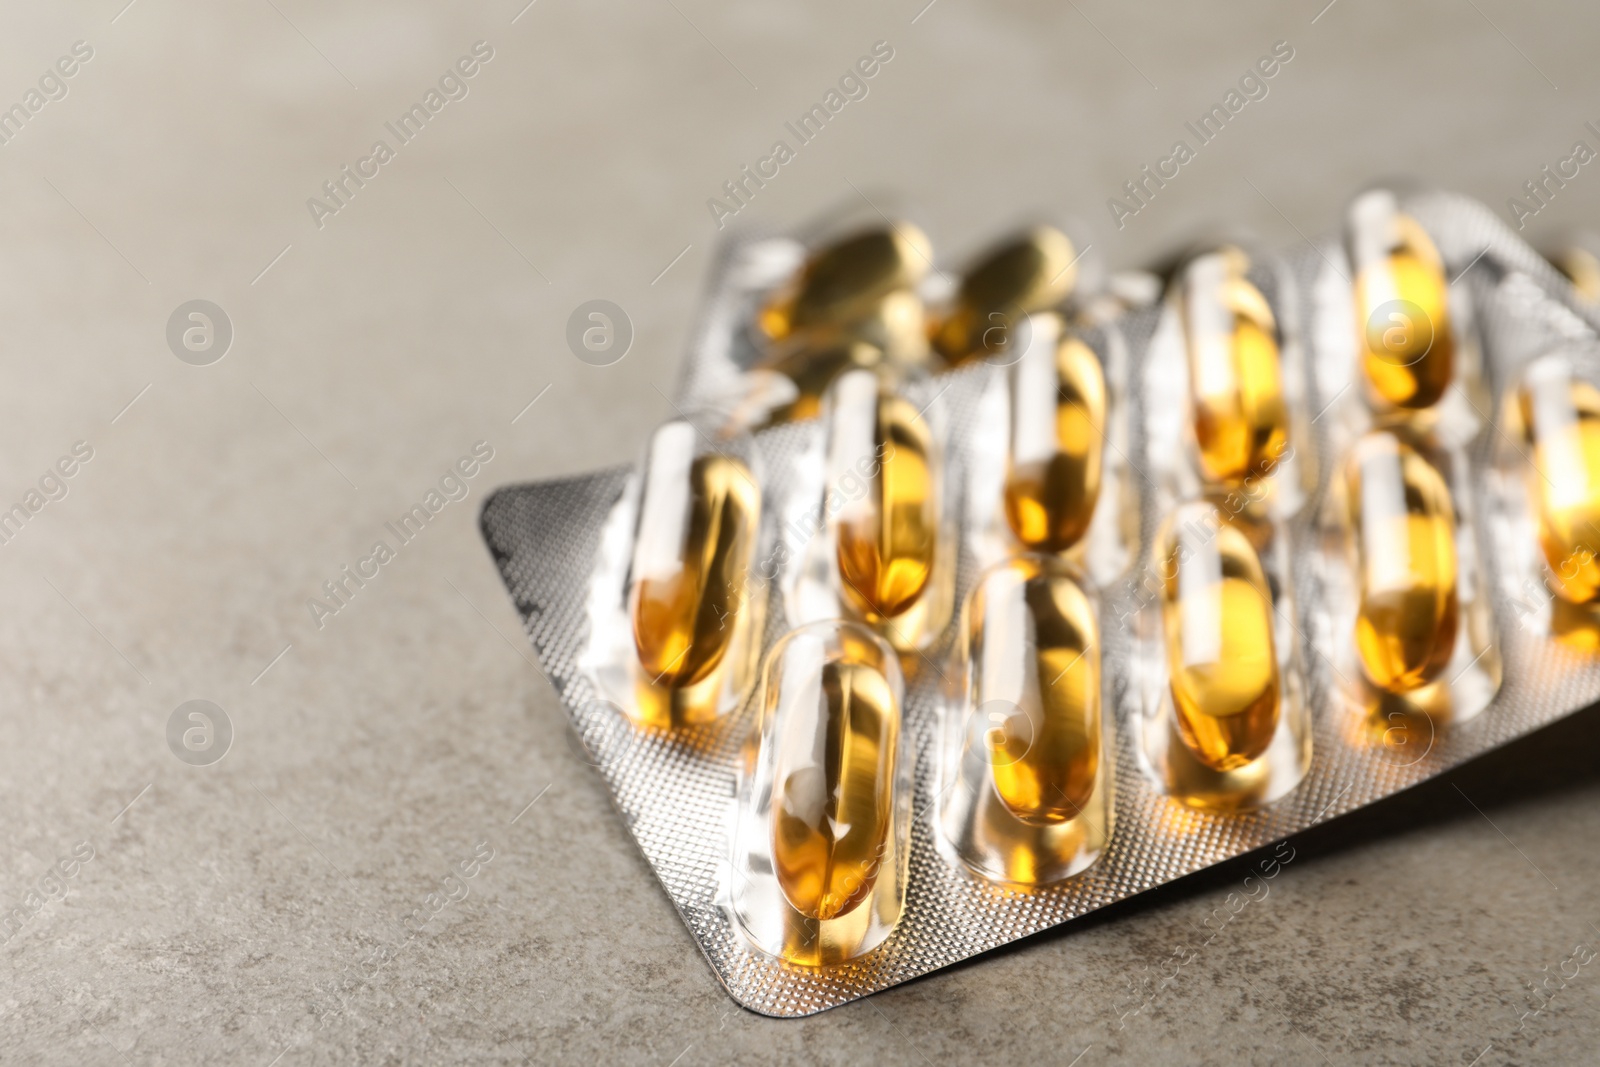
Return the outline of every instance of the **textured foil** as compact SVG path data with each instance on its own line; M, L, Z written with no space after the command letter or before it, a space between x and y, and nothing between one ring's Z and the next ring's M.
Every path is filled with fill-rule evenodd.
M590 610L626 523L619 511L631 471L622 466L575 478L501 488L483 505L482 531L532 644L633 836L716 975L739 1005L768 1016L799 1017L846 1003L1054 926L1384 798L1600 699L1600 656L1581 654L1524 625L1498 552L1487 552L1494 613L1504 659L1504 682L1493 705L1475 720L1404 747L1378 746L1353 726L1318 649L1349 637L1328 632L1309 536L1295 539L1293 571L1315 745L1310 771L1297 789L1268 809L1244 815L1212 814L1183 807L1159 794L1141 772L1132 729L1139 712L1131 612L1118 613L1116 582L1103 589L1102 652L1113 701L1107 711L1116 749L1114 790L1115 830L1108 850L1091 869L1060 884L1029 890L989 883L946 861L935 846L939 718L951 712L947 674L953 624L926 654L908 663L904 728L915 771L909 882L904 916L884 945L855 962L816 970L785 964L748 946L725 910L731 812L742 744L754 724L750 706L713 724L668 734L637 731L601 697L580 666L594 639ZM1486 208L1465 198L1431 192L1402 202L1432 235L1449 269L1453 292L1468 295L1490 385L1497 399L1525 361L1559 344L1596 345L1596 321L1559 275ZM761 237L730 242L719 256L682 380L680 408L703 408L724 402L756 352L745 330L755 301L799 261L795 242ZM1323 295L1349 271L1336 238L1264 259L1276 311L1291 331L1285 358L1303 359L1312 413L1333 401L1319 390L1315 368L1330 356L1318 335L1335 313ZM1130 312L1088 338L1110 367L1124 364L1118 402L1130 427L1128 464L1145 470L1146 390L1140 367L1162 317L1160 306ZM948 458L963 469L973 464L993 371L980 365L941 377L952 439ZM819 432L814 423L780 426L760 433L769 517L788 508L802 457L814 453ZM1506 524L1486 483L1494 426L1488 425L1472 443L1483 546ZM1144 560L1159 516L1151 479L1133 479L1144 487L1134 568ZM764 649L787 630L780 579L771 583ZM1326 441L1313 441L1321 474L1296 522L1309 522L1327 485ZM972 539L963 535L956 584L962 601L977 575Z

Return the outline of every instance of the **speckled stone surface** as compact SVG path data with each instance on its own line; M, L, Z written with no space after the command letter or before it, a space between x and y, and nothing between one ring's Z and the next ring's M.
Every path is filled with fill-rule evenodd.
M1108 262L1131 266L1228 224L1280 245L1329 228L1350 191L1376 175L1409 172L1500 206L1600 122L1592 9L1457 3L1204 6L936 2L873 6L471 2L457 6L255 0L227 6L98 0L88 5L10 4L0 16L0 106L39 104L0 147L0 507L19 503L79 440L94 451L0 547L0 924L0 1063L678 1063L1563 1063L1591 1061L1600 1038L1600 960L1578 967L1575 947L1600 948L1600 713L1585 713L1389 802L1304 834L1267 895L1234 912L1251 860L1221 866L1011 948L812 1019L776 1022L741 1011L722 992L571 743L477 534L476 510L490 487L628 460L670 395L717 230L705 204L880 39L895 57L739 214L739 223L786 228L829 206L897 190L952 257L1039 209L1081 216ZM1104 204L1281 39L1295 58L1120 231ZM628 356L607 368L580 363L564 340L572 309L596 297L621 304L635 328ZM206 767L181 763L166 740L173 710L195 698L221 706L235 733L226 757ZM165 335L174 308L213 300L233 323L231 348L207 367L176 359ZM407 144L385 130L480 40L494 52ZM387 531L482 440L494 454L407 544ZM1527 225L1536 240L1595 218L1600 182L1585 166ZM395 154L318 227L305 203L382 138ZM334 614L306 606L382 539L396 551ZM80 40L94 52L68 79L39 81Z

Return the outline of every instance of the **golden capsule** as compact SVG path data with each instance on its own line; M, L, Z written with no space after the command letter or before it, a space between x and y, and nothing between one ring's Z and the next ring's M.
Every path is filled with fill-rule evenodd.
M737 623L747 601L747 574L756 543L761 497L748 467L739 459L718 452L696 456L696 431L686 422L672 422L657 431L647 457L630 592L630 617L639 666L647 687L678 691L706 681L722 664L739 629Z
M1072 577L1056 561L1022 556L986 573L968 610L969 696L975 714L986 717L988 755L995 791L1005 808L1020 822L1034 826L1054 826L1078 817L1090 803L1101 767L1101 668L1097 622L1093 604Z
M1288 443L1288 422L1275 317L1263 294L1245 277L1242 253L1232 250L1197 258L1185 271L1180 304L1188 355L1191 408L1202 473L1208 481L1234 483L1271 474Z
M1011 531L1024 546L1035 551L1059 552L1075 546L1088 530L1100 494L1107 399L1103 373L1097 355L1082 341L1073 335L1057 341L1059 326L1054 316L1033 316L1031 345L1010 369L1012 420L1004 493L1004 509Z
M1378 189L1359 198L1352 207L1349 245L1354 269L1354 303L1361 363L1371 394L1379 404L1411 410L1430 408L1442 398L1454 376L1455 347L1447 281L1441 257L1425 230L1415 219L1398 211L1393 194Z
M1593 604L1600 600L1600 391L1592 383L1573 379L1570 365L1559 357L1547 357L1530 364L1516 396L1527 444L1531 445L1533 473L1527 482L1536 504L1539 541L1555 592L1570 603Z
M1573 244L1562 249L1550 256L1550 261L1571 283L1581 298L1591 303L1600 302L1600 258L1588 248Z
M775 758L772 801L772 859L777 881L788 903L805 918L830 921L853 910L873 892L888 854L897 761L900 711L893 685L869 655L828 659L822 663L812 696L796 699L787 709ZM792 679L784 684L792 690L808 683Z
M1280 719L1281 689L1271 592L1257 553L1243 532L1221 519L1212 504L1197 502L1181 506L1168 518L1158 539L1157 559L1162 577L1161 614L1170 691L1179 735L1198 762L1218 772L1234 771L1261 757L1271 745Z
M965 273L952 308L934 335L934 347L951 363L999 354L1007 349L1010 332L1016 328L1018 316L1049 310L1062 302L1075 285L1077 252L1068 236L1051 226L1040 226L1017 236L989 252Z
M928 423L918 408L869 371L850 371L836 382L831 413L830 469L846 470L863 458L878 457L877 472L863 494L846 501L833 517L840 595L856 615L873 624L898 617L921 599L933 573L940 521L935 443Z
M1345 469L1347 501L1356 542L1359 600L1354 639L1365 674L1377 687L1396 693L1411 691L1436 680L1452 657L1460 622L1454 509L1446 482L1433 463L1390 431L1375 431L1361 438L1353 448Z
M866 321L878 313L886 300L914 287L931 265L931 245L921 229L901 221L886 228L862 231L816 251L807 261L794 284L784 289L760 311L759 324L768 337L776 340L814 329L838 328ZM920 326L920 301L916 309Z

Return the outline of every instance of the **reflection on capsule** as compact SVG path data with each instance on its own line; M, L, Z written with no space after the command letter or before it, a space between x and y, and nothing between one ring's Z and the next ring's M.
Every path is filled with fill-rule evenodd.
M1436 679L1452 657L1459 625L1455 515L1447 484L1437 468L1421 453L1389 431L1375 431L1361 438L1352 449L1344 474L1351 528L1355 532L1358 563L1359 602L1354 640L1366 675L1377 687L1394 692L1411 691Z
M931 264L931 244L919 228L901 221L886 228L862 231L816 251L806 262L795 284L780 292L760 313L759 324L768 337L777 340L812 329L844 327L873 316L887 298L914 287ZM917 311L920 326L920 302Z
M1450 314L1448 285L1441 257L1429 236L1415 219L1399 211L1393 193L1375 189L1354 201L1350 213L1349 247L1354 273L1354 301L1362 368L1374 398L1382 404L1411 410L1431 407L1442 398L1453 378L1456 348Z
M1074 335L1059 340L1059 321L1055 316L1035 315L1030 318L1032 336L1028 348L1009 370L1012 419L1004 494L1005 513L1011 529L1022 545L1037 551L1060 552L1075 546L1088 529L1100 494L1106 411L1106 385L1096 353Z
M706 681L722 662L739 629L737 622L747 600L746 577L756 541L761 498L750 471L740 459L716 452L695 456L697 433L689 423L679 421L666 424L654 435L647 455L633 559L630 593L630 616L639 666L648 686L675 691Z
M1157 541L1157 559L1162 579L1161 613L1170 689L1178 732L1196 759L1214 771L1233 771L1259 758L1272 743L1280 716L1280 684L1271 593L1258 557L1247 537L1231 523L1224 522L1210 503L1196 502L1180 506L1166 521Z
M1070 239L1056 228L1042 225L1012 238L992 250L965 272L952 309L935 332L934 347L951 363L999 354L1007 348L1010 332L1017 327L1016 317L1050 309L1061 303L1075 285L1077 254Z
M784 897L797 912L810 919L832 920L854 909L873 891L886 855L891 822L900 712L890 680L868 656L855 659L832 659L822 664L813 699L794 702L787 710L775 758L772 807L772 854L775 873ZM789 683L799 689L807 683L796 680Z
M940 516L937 483L937 449L927 421L917 407L871 371L846 372L835 384L829 410L829 470L851 470L861 458L879 457L877 471L865 493L846 500L832 517L841 597L856 615L872 623L895 619L918 601L928 586L934 566Z
M1036 557L1020 557L988 572L975 592L968 613L969 693L974 715L981 716L995 790L1007 810L1018 820L1032 826L1052 826L1076 818L1085 810L1097 785L1101 751L1100 656L1096 615L1091 601L1067 572Z
M1270 475L1288 442L1287 409L1283 388L1276 320L1263 294L1243 273L1248 265L1241 251L1230 249L1196 258L1185 271L1180 304L1188 355L1191 408L1202 473L1211 482L1233 482Z
M1574 604L1592 604L1600 600L1600 390L1588 382L1574 379L1570 363L1557 355L1534 360L1525 372L1517 397L1521 426L1532 450L1533 474L1527 482L1536 504L1539 540L1555 593Z

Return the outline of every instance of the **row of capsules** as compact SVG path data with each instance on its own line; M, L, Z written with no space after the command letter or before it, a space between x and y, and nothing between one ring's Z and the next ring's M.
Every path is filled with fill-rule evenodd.
M1011 885L1047 885L1083 872L1104 852L1113 830L1113 682L1102 668L1103 587L1090 552L1095 524L1123 532L1135 491L1106 434L1117 407L1101 358L1075 329L1086 312L1070 303L1076 250L1061 231L1040 226L994 249L970 268L930 323L920 287L932 255L921 232L903 222L822 244L755 315L766 367L794 386L768 421L822 417L822 476L811 486L816 528L783 563L787 632L765 656L740 777L726 903L753 945L790 963L822 967L868 953L890 934L905 903L913 776L901 721L907 681L952 619L959 519L946 461L948 427L927 369L989 359L1007 400L1004 467L999 482L968 476L967 497L992 496L1009 532L1008 551L975 579L959 614L935 794L938 850L983 878ZM1147 564L1152 594L1136 614L1140 705L1133 748L1148 779L1176 802L1208 810L1245 811L1285 796L1310 767L1312 730L1293 592L1291 529L1314 533L1332 619L1328 652L1342 691L1388 741L1397 722L1464 722L1492 700L1501 671L1475 537L1457 394L1473 386L1441 261L1426 233L1383 191L1360 197L1349 213L1349 285L1331 301L1350 352L1344 383L1318 382L1315 416L1281 317L1262 290L1274 288L1244 253L1229 247L1189 259L1168 285L1175 346L1152 343L1146 374L1178 388L1169 405L1147 401L1159 523ZM673 730L736 711L755 682L767 607L765 562L785 553L764 522L761 462L749 435L678 420L655 432L640 470L624 605L631 641L607 690L641 727ZM1301 513L1317 484L1312 429L1332 409L1320 439L1335 460L1323 506L1308 524ZM1553 420L1534 398L1521 404L1535 456L1555 455ZM1600 487L1600 432L1576 445ZM1600 392L1564 394L1592 421L1600 414ZM1600 593L1600 561L1583 559L1590 599Z

